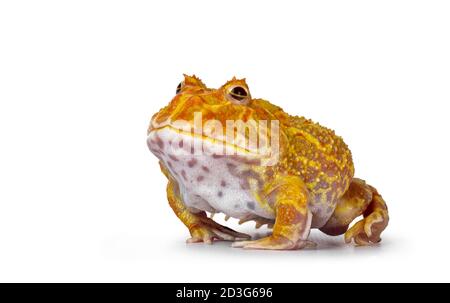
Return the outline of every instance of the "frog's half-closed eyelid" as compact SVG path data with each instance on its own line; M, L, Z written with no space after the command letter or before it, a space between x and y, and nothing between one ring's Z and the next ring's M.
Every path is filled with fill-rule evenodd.
M230 93L231 96L236 99L239 100L245 99L248 95L248 93L246 89L240 86L236 86L232 88L229 93Z
M229 87L226 92L226 97L232 102L238 104L248 104L251 98L247 88L243 86L238 85L234 85Z

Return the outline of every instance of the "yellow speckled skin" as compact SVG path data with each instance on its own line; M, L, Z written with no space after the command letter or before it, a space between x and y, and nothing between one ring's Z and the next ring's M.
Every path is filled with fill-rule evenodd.
M274 222L266 218L249 218L256 221L258 226L265 223L274 226L272 235L261 239L250 241L236 241L233 246L254 249L299 249L309 245L308 237L310 228L317 228L330 235L339 235L345 233L345 241L363 245L379 242L381 233L387 225L389 218L385 202L375 189L361 180L354 178L354 169L351 153L344 141L331 130L303 117L291 116L278 107L265 100L248 98L246 104L237 104L229 99L229 88L239 86L248 90L245 80L231 80L218 89L209 89L196 76L185 76L184 83L179 92L168 105L153 116L148 133L163 128L166 121L179 119L192 120L195 112L201 112L203 121L214 119L221 121L225 125L227 120L257 121L264 120L270 121L275 120L279 121L280 128L279 161L273 166L264 166L256 163L245 163L245 169L252 172L248 179L253 195L261 208L274 215ZM203 212L193 213L186 206L179 192L179 185L162 162L161 169L169 180L167 190L169 203L175 213L188 228L192 237L188 242L202 242L211 243L215 240L241 240L249 237L216 223ZM349 224L361 214L364 218L347 231Z

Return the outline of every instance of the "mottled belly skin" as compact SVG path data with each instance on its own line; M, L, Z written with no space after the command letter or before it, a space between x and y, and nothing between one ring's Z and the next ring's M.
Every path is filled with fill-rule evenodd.
M241 219L253 216L269 219L275 219L273 210L266 208L262 208L255 198L246 179L239 175L239 171L248 171L251 167L232 157L214 154L214 150L223 146L221 145L214 146L214 143L202 142L203 148L209 148L211 152L204 152L200 155L195 155L191 153L190 147L195 146L197 140L187 135L183 135L171 129L164 129L151 133L148 139L148 146L153 150L169 171L171 176L177 181L183 201L193 212L206 211L213 213L223 213L231 217Z

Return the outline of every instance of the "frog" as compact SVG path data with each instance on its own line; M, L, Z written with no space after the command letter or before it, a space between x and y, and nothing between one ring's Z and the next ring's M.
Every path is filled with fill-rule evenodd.
M218 88L209 88L196 76L184 75L183 81L178 85L171 101L152 116L147 132L147 146L158 159L161 171L168 179L166 191L169 204L175 214L191 233L186 243L202 242L208 244L218 241L232 241L231 247L247 249L280 250L293 250L317 246L308 238L313 228L331 236L343 235L345 243L353 243L358 246L374 245L381 241L381 234L388 225L389 215L386 203L375 187L354 176L355 171L351 151L341 137L332 130L302 116L290 115L280 107L260 98L252 98L246 79L233 78ZM265 224L271 232L267 235L256 239L214 221L215 213L224 213L226 219L233 217L241 223L254 221L257 229ZM258 144L250 144L250 133L257 135ZM245 125L244 131L237 131L236 120Z

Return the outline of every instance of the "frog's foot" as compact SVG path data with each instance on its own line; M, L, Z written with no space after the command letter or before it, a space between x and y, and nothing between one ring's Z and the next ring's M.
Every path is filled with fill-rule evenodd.
M381 241L380 235L382 231L387 227L388 221L387 214L381 211L377 211L372 213L357 223L345 233L345 242L349 244L352 240L358 245L369 245L372 243L377 243Z
M234 242L231 247L248 249L277 250L294 250L298 249L315 247L317 245L313 242L308 240L301 240L294 242L282 236L272 236L265 237L257 240L250 241L246 241Z
M207 244L212 244L214 240L230 241L234 241L248 239L252 238L249 235L242 233L237 232L227 227L221 225L206 217L200 217L200 222L191 227L190 232L192 237L185 242L192 243L203 242Z

